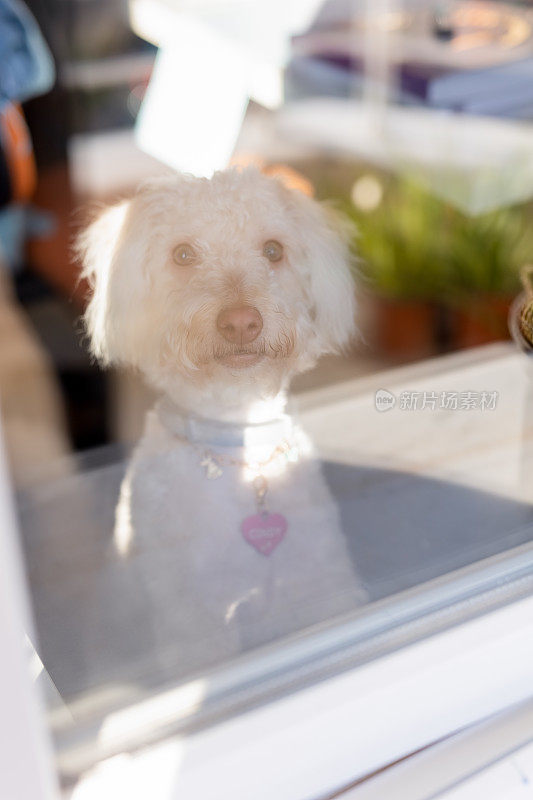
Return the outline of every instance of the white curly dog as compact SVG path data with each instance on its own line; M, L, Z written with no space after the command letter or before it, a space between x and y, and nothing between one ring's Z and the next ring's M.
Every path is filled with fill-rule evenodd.
M178 645L188 668L199 667L350 610L365 600L348 552L337 509L306 436L286 410L286 393L291 376L313 366L321 355L341 351L354 333L356 311L349 248L330 212L312 199L253 169L220 171L209 180L180 175L146 184L133 199L105 210L80 237L80 254L93 292L84 318L94 354L104 363L137 368L162 396L147 418L145 431L129 465L117 507L114 540L117 552L147 598L159 647L170 652Z

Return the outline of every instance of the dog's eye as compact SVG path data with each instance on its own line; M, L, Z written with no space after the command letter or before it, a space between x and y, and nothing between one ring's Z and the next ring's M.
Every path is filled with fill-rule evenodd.
M263 247L263 255L271 262L279 262L283 257L283 247L278 241L274 240L268 240Z
M196 264L198 260L198 256L194 248L190 245L186 243L181 243L173 251L172 255L175 262L180 265L189 266Z

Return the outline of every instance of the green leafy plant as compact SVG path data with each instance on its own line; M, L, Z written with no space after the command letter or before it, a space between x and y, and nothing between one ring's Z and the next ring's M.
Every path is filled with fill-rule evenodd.
M509 295L519 290L519 270L523 263L533 258L533 231L531 205L524 205L507 208L476 216L468 216L449 203L433 194L413 178L386 179L375 177L380 181L383 191L381 202L371 211L362 211L346 198L342 203L343 209L356 223L358 230L357 247L361 260L361 271L375 291L390 298L416 299L459 304L472 295Z

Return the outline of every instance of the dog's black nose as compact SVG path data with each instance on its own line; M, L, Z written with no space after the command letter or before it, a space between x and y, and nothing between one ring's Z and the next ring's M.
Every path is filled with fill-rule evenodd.
M221 335L230 343L240 345L245 345L254 341L259 335L263 326L263 321L260 313L255 307L247 306L238 307L223 309L218 316L217 321L217 328Z

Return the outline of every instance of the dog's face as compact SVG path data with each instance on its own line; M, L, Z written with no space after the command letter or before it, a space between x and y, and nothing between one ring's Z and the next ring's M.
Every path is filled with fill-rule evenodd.
M338 351L349 341L355 326L354 294L347 245L320 204L251 169L242 171L232 170L215 174L211 180L180 176L148 184L131 200L106 210L80 237L79 249L93 292L85 317L94 353L105 363L122 363L138 367L154 385L172 395L175 382L253 384L262 392L276 392L290 375L311 367L321 354Z

